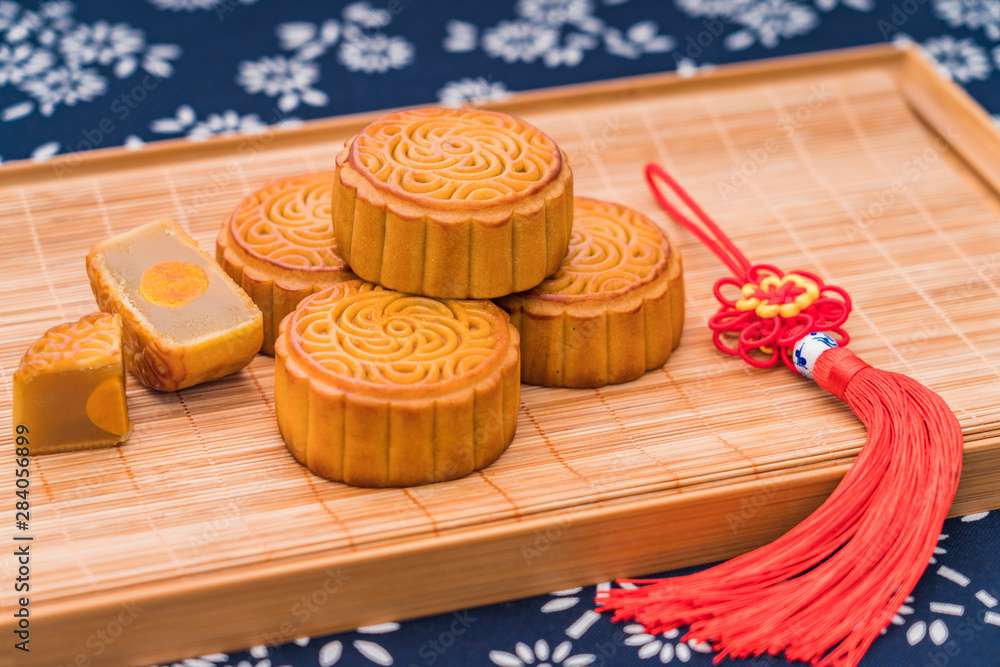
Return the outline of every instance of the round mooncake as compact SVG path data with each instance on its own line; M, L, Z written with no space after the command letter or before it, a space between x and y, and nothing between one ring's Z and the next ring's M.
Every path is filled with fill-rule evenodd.
M502 310L487 300L442 300L396 292L359 280L350 280L325 289L303 300L293 313L282 321L276 344L275 404L280 432L293 456L317 475L356 486L377 487L414 485L459 478L494 462L513 439L520 397L518 333Z
M497 300L521 334L522 357L521 378L525 383L545 386L594 387L634 380L648 370L663 365L679 342L684 315L682 261L676 248L650 219L631 209L614 203L578 198L574 201L575 219L568 255L559 270L534 289Z
M572 222L572 172L565 157L548 135L510 115L480 110L431 108L402 111L385 116L362 130L336 157L334 225L341 254L358 276L391 289L441 298L492 298L531 288L557 269L566 253Z
M264 338L261 352L272 356L278 324L306 296L325 287L356 277L338 253L332 225L332 206L333 172L322 172L284 178L273 182L244 199L220 230L216 244L216 257L230 277L247 292L264 315Z

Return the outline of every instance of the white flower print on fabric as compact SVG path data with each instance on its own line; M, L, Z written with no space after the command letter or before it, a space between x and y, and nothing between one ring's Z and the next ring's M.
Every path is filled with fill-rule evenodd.
M464 53L473 51L477 48L478 40L478 28L473 24L463 21L453 20L446 23L446 30L448 34L443 43L444 50L453 53Z
M568 24L589 32L599 32L603 26L603 22L593 15L594 8L593 3L588 0L519 0L517 7L517 14L527 20L557 27Z
M368 36L355 29L349 29L345 31L345 39L338 53L338 59L349 71L361 71L368 74L375 73L384 73L394 69L402 69L413 61L414 47L405 38L397 36L390 37L380 34Z
M723 42L728 50L739 50L747 48L757 43L767 48L775 48L781 40L795 37L808 33L819 24L817 13L808 7L789 0L755 0L742 7L734 17L734 22L744 26L744 29L728 35Z
M716 19L723 24L717 27L722 31L727 24L740 28L724 37L723 44L728 51L739 51L758 44L769 49L777 48L781 41L807 34L819 25L819 16L816 10L831 11L840 4L853 10L867 12L875 8L873 0L815 0L815 7L793 0L675 0L677 7L690 17Z
M545 55L547 51L557 47L559 40L559 30L551 26L538 24L527 21L501 21L498 25L486 30L482 38L482 45L485 52L493 58L502 58L506 63L524 62L529 63Z
M302 103L312 106L325 106L329 99L326 93L315 87L321 76L321 67L317 61L337 46L337 61L349 71L373 74L404 68L412 64L415 52L414 45L401 36L388 36L379 31L391 23L393 15L388 9L373 8L369 2L354 2L343 8L341 20L329 19L319 24L308 22L287 22L277 26L276 33L280 47L291 55L266 56L240 63L236 81L247 93L278 98L278 108L284 112L293 111Z
M236 82L251 94L262 93L268 96L278 98L278 108L284 111L289 111L298 107L301 101L314 107L327 105L328 98L325 92L312 88L312 84L319 80L319 66L312 62L304 62L279 55L271 58L265 57L255 61L248 61L241 63Z
M988 38L993 41L1000 41L1000 0L934 0L934 13L952 27L963 27L973 31L982 29Z
M658 25L652 21L644 21L634 25L623 34L618 29L612 28L607 31L604 36L607 50L610 53L632 59L637 58L646 53L661 53L673 50L675 46L674 38L658 34Z
M231 6L235 3L242 5L250 5L254 4L259 0L149 0L152 5L158 9L178 12L183 11L192 12L202 10L217 10L222 7L227 6Z
M922 43L922 47L926 53L932 57L943 74L960 82L964 83L974 80L984 80L989 78L992 68L985 49L977 44L970 38L957 40L949 34L929 39Z
M447 82L438 92L438 101L447 106L457 107L469 104L475 105L488 100L499 100L508 97L510 93L504 83L490 81L483 77L476 77Z
M828 12L831 11L841 4L857 11L868 12L872 11L875 7L874 0L815 0L816 7L822 11Z
M268 658L269 654L268 648L264 646L253 646L248 651L253 661L243 660L233 663L227 654L214 654L185 659L181 661L159 667L291 667L287 665L276 665Z
M581 654L571 655L573 644L569 641L563 641L553 648L549 644L545 639L538 639L532 647L522 641L517 643L513 653L499 650L490 651L489 656L492 663L501 667L525 667L529 665L535 665L539 667L580 667L592 664L598 658L593 654Z
M359 654L370 662L381 667L387 667L394 664L393 656L385 648L375 641L364 639L357 639L350 644ZM323 645L319 652L319 667L331 667L339 663L345 652L344 642L338 640L333 640ZM385 623L383 624L360 627L355 631L360 634L371 635L384 634L398 630L400 626L396 623Z
M70 32L60 41L59 49L67 62L79 66L95 64L106 66L114 66L115 75L122 79L132 74L138 66L138 55L142 53L145 43L142 31L121 23L112 26L104 21L99 21L92 25L80 25Z
M553 613L569 609L577 605L580 601L579 595L583 589L580 587L568 589L553 592L549 594L553 598L545 603L540 610L543 613Z
M647 659L656 656L662 664L672 663L675 659L679 662L684 663L689 662L694 652L705 653L711 653L712 649L708 643L691 640L686 642L676 641L680 636L680 631L676 629L655 636L645 633L643 626L639 624L629 624L623 629L629 636L625 641L626 646L638 646L638 658Z
M106 78L100 75L96 69L90 68L81 69L70 65L48 70L42 77L27 79L19 88L34 98L42 115L51 116L58 105L74 106L81 101L90 101L106 92L107 88Z
M540 61L549 68L577 66L585 59L586 53L598 49L602 44L608 54L624 58L635 59L647 54L663 53L675 49L674 37L659 34L658 25L652 21L641 21L629 27L622 28L606 25L605 21L594 14L595 8L593 0L520 0L516 6L517 19L504 20L483 29L471 23L453 20L446 25L447 34L442 44L445 51L452 53L466 53L480 48L489 57L501 59L507 63L534 63Z
M39 74L54 63L55 59L51 53L45 50L37 48L26 42L16 44L0 44L0 87L7 85L18 85L26 79Z
M160 78L170 77L174 69L170 61L181 57L180 47L170 44L147 45L144 32L128 24L103 21L80 23L74 19L74 5L69 2L45 2L36 10L23 9L18 2L0 2L0 32L5 43L0 43L0 86L13 86L26 95L25 99L0 110L0 121L9 122L25 118L37 111L44 116L52 116L58 107L92 101L108 92L108 73L120 79L129 78L141 68Z
M182 105L177 109L174 117L163 118L155 120L150 124L150 131L159 134L183 134L189 139L195 141L203 140L213 136L228 136L236 134L253 135L266 131L269 126L256 114L241 115L232 109L217 113L210 113L201 120L190 105ZM298 124L300 120L293 117L283 117L280 121L272 125L276 127L289 127Z

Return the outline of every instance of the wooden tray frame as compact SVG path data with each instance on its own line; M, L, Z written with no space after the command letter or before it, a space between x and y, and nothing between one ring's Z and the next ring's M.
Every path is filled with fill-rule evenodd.
M843 476L849 463L817 470L784 475L774 481L750 482L681 494L654 493L597 507L557 511L510 523L445 532L430 543L414 541L367 548L355 553L315 556L217 575L144 586L126 597L121 591L40 605L32 610L36 651L17 657L22 665L89 664L88 641L96 630L125 622L132 608L141 611L120 638L106 646L101 663L139 665L349 629L361 625L415 617L534 595L556 589L732 557L777 537L818 506ZM878 46L728 66L688 80L669 73L520 94L507 101L488 105L511 113L601 96L639 96L673 90L685 92L759 80L769 82L815 73L877 68L892 74L899 83L900 94L929 127L943 137L949 124L962 126L961 140L951 145L992 190L1000 193L1000 136L983 110L958 86L943 79L917 50ZM965 454L966 472L951 514L958 515L1000 506L1000 458L996 455L1000 434L967 443ZM5 185L27 184L51 178L54 169L73 160L74 176L96 176L133 165L137 156L122 149L97 150L80 158L58 158L44 165L25 163L4 165L0 180ZM161 142L143 149L142 161L162 164L228 155L242 139L237 137L194 144L183 140ZM302 128L275 133L273 144L288 148L309 143L335 129L358 123L372 113L306 123ZM741 509L741 501L766 492L769 507L735 528L724 517ZM700 520L685 525L685 541L662 529L663 517L696 514ZM5 611L0 633L11 638L10 614ZM297 613L304 599L314 602L308 614Z

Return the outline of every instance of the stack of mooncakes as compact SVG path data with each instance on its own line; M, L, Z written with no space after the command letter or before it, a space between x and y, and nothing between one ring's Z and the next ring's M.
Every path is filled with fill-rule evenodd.
M318 475L359 486L405 486L457 478L491 464L514 438L521 380L546 386L591 387L627 381L663 364L678 342L684 313L681 256L654 223L622 205L573 197L573 176L565 155L549 136L518 118L486 110L431 108L391 113L366 127L337 155L334 173L285 178L248 197L224 225L217 241L217 260L264 312L264 352L276 355L275 403L281 434L294 458Z

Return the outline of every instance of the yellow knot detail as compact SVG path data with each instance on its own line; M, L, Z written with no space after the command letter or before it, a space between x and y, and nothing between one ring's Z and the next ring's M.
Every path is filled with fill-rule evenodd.
M798 274L790 273L781 278L772 275L764 278L759 284L747 283L741 289L744 298L737 300L735 306L738 311L754 310L759 318L772 318L779 315L784 318L794 317L814 302L819 296L819 288L815 281Z

